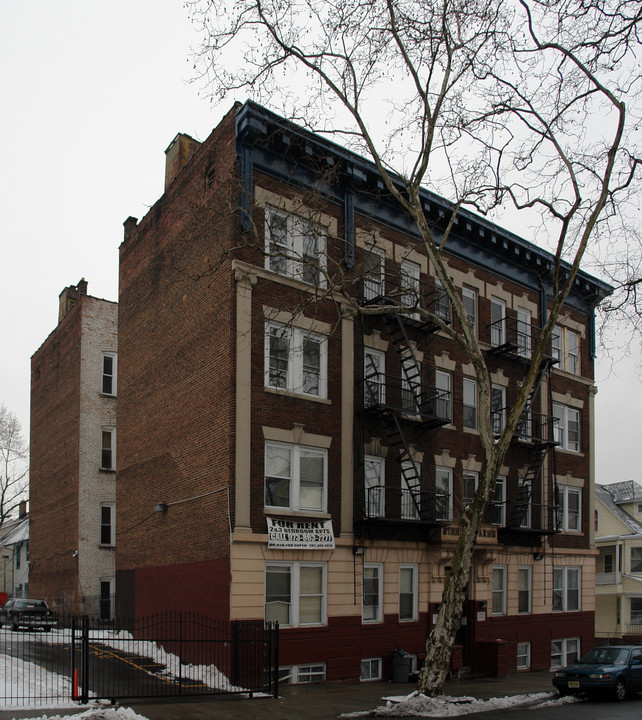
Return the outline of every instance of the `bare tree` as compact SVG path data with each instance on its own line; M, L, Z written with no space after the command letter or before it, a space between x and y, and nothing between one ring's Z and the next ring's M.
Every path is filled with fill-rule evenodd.
M637 188L640 72L637 60L642 7L634 0L374 0L359 4L348 0L197 0L187 4L204 35L196 66L211 94L220 97L242 90L315 131L337 137L350 148L367 154L376 166L386 190L417 227L426 252L451 303L458 325L448 325L429 311L414 307L465 351L474 367L478 389L479 431L485 457L476 495L462 513L459 540L418 685L422 693L437 694L443 686L481 520L494 490L496 477L536 380L549 339L585 255L602 241L616 243L611 229ZM447 252L456 214L463 205L504 220L519 210L536 229L536 239L550 248L554 258L548 316L532 348L531 360L500 437L493 435L490 374L480 344L448 272ZM452 201L452 214L437 238L425 215L420 196L420 186L434 189ZM629 278L624 286L634 296L638 286ZM350 293L334 283L333 291Z
M0 458L1 462L0 473L0 527L12 514L26 495L28 480L27 458L28 452L22 433L21 426L15 414L8 409L4 404L0 404Z

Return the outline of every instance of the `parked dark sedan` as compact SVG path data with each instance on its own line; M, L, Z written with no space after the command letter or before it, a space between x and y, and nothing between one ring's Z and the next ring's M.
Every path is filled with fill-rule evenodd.
M642 692L642 646L604 646L594 648L575 664L560 669L554 674L553 683L561 695L574 694L597 695L609 694L618 701L624 700L631 692Z
M57 618L53 610L51 610L45 601L37 599L21 598L8 599L4 606L0 610L0 627L4 624L10 625L13 630L17 630L21 627L25 627L29 629L41 628L46 631L50 631L52 627L56 625Z

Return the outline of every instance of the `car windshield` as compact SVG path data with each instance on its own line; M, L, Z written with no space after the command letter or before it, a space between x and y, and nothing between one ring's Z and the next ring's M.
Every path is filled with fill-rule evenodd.
M25 608L46 608L47 606L45 602L41 600L36 600L27 599L21 600L16 602L16 607Z
M599 647L592 650L583 657L580 662L584 664L613 665L626 664L628 658L629 650L615 647Z

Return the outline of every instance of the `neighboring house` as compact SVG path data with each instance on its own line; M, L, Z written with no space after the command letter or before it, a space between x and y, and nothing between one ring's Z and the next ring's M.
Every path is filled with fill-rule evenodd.
M596 484L595 539L599 553L596 563L596 638L600 641L637 642L642 641L642 486L633 480L605 485Z
M475 490L483 458L477 428L477 392L473 369L459 347L409 313L404 319L388 315L355 316L349 304L326 289L326 275L339 271L352 280L355 302L378 304L388 295L417 300L448 321L450 309L414 229L382 190L373 164L250 103L235 106L202 144L179 134L167 150L166 191L141 221L129 217L120 251L117 606L124 616L184 608L231 620L279 620L281 675L291 682L371 680L389 676L393 650L400 646L417 659L433 626L457 538L459 514ZM610 289L581 272L562 312L527 412L502 468L493 503L479 537L457 642L474 672L497 667L540 670L565 664L592 646L594 639L594 306ZM461 211L445 257L490 364L495 425L500 431L522 378L531 343L546 317L552 256L468 211ZM447 202L425 191L423 205L438 234Z
M27 597L29 582L29 516L26 509L27 503L24 501L20 503L18 518L7 520L0 528L0 591L5 592L10 597Z
M31 514L31 593L47 602L61 612L81 612L105 618L113 617L116 475L117 304L87 295L87 282L82 280L75 286L66 287L60 295L58 325L32 357L31 374L30 508Z

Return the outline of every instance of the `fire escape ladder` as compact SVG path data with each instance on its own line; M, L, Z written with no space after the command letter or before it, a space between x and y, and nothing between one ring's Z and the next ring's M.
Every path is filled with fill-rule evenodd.
M406 489L419 518L421 511L420 503L421 497L421 481L409 446L396 413L392 411L387 411L381 415L384 429L388 443L393 451L395 459L400 468L401 476L405 485L402 489Z

